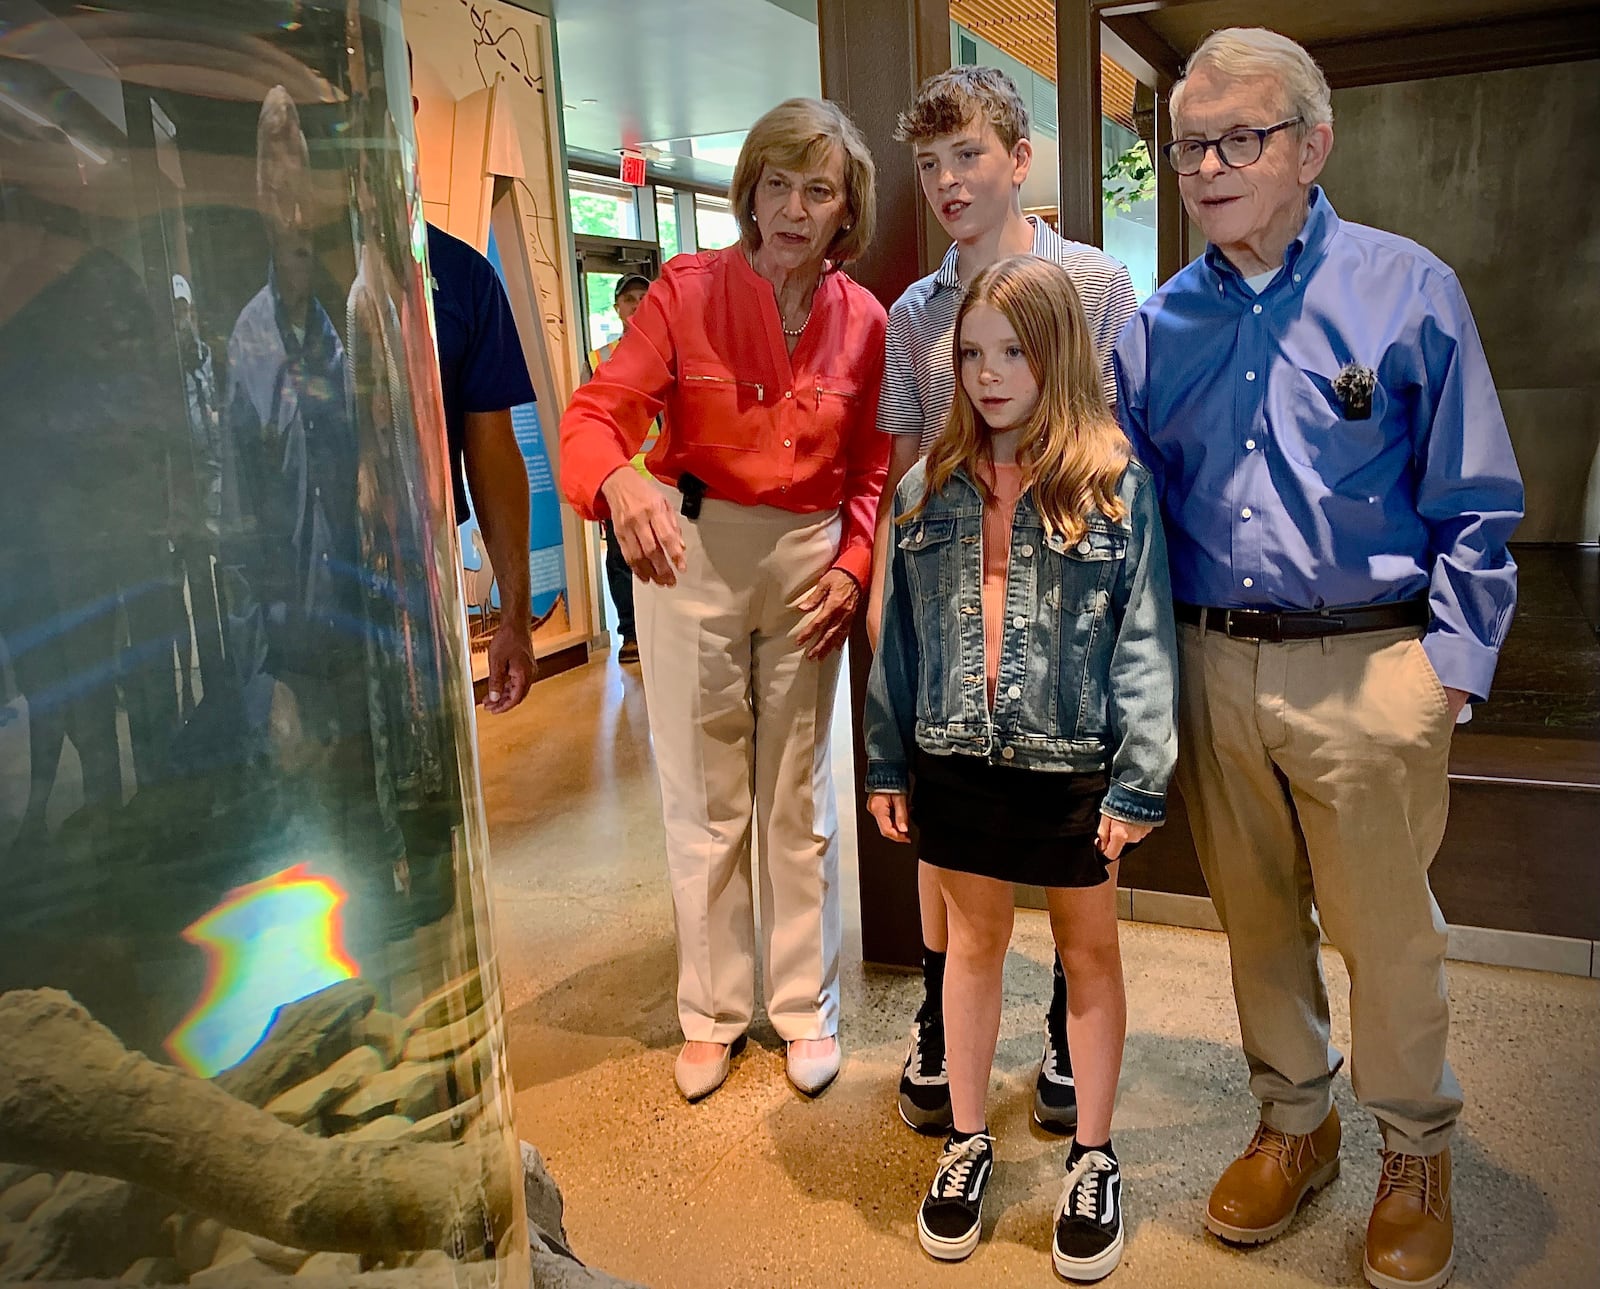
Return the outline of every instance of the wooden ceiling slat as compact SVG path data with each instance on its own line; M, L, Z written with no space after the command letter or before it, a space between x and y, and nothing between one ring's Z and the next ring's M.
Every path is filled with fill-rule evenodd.
M1053 84L1057 78L1054 5L1041 4L1034 0L950 0L951 19L1014 58ZM1101 61L1103 114L1134 130L1133 118L1134 76L1104 55Z

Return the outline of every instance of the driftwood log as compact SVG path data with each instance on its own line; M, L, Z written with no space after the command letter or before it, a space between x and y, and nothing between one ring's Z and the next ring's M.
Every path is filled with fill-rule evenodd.
M160 1065L128 1050L68 995L50 989L0 994L0 1159L41 1168L92 1173L145 1187L228 1225L298 1249L376 1254L425 1249L477 1249L507 1237L514 1209L510 1155L493 1136L456 1146L397 1142L350 1142L309 1137L231 1094L221 1086ZM281 1068L250 1077L251 1099L268 1098L289 1077ZM315 1061L308 1057L297 1077L316 1073Z
M247 1282L251 1289L437 1289L442 1283L438 1269L418 1267L410 1269L287 1277L274 1276L252 1277ZM77 1279L33 1282L28 1289L128 1289L128 1282L120 1279ZM451 1283L472 1289L488 1289L492 1285L491 1272L468 1273L466 1269L458 1266L455 1270L457 1278Z
M64 1178L54 1197L30 1217L25 1238L0 1257L0 1281L108 1275L140 1256L162 1252L170 1243L162 1225L177 1207L169 1198L112 1179L73 1173ZM346 980L276 1009L264 1037L245 1059L213 1080L231 1095L251 1105L264 1106L276 1097L331 1065L365 1040L374 1016L375 991L361 980Z

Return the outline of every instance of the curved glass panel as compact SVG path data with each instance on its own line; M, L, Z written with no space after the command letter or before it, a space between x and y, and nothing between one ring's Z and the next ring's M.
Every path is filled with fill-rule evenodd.
M528 1254L498 980L487 927L482 824L450 488L433 347L403 35L394 3L0 0L0 780L0 1282L92 1278L231 1284L263 1276L409 1273L407 1285L524 1285Z

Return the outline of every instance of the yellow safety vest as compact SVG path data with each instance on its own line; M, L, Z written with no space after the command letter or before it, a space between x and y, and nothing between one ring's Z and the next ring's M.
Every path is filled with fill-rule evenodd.
M645 465L646 458L655 447L659 439L661 431L661 418L657 417L651 426L639 451L632 460L633 467L643 476L647 478L651 477ZM614 352L617 342L612 341L598 349L590 350L589 361L591 373L598 370L599 366Z

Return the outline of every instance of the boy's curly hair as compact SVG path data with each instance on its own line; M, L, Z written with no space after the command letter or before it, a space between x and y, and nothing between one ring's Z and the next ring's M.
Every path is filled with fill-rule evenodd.
M1020 139L1029 137L1030 115L1014 82L1004 72L992 67L959 66L927 78L919 88L911 106L898 115L895 137L898 141L914 145L960 131L975 119L987 120L1009 152Z

